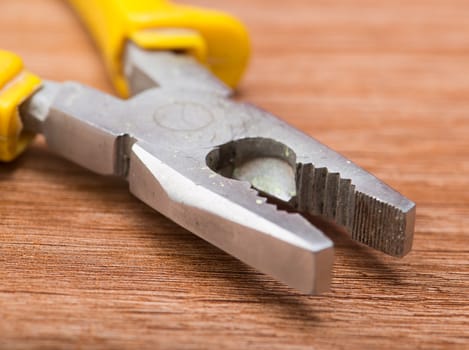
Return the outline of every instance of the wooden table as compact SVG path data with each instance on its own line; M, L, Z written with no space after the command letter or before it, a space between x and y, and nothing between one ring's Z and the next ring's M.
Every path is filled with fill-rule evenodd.
M398 349L469 349L469 174L469 3L464 0L353 1L191 0L194 4L216 7L239 16L251 30L254 56L240 91L240 98L265 107L363 166L416 202L418 206L414 250L400 261L351 242L347 237L328 228L327 232L337 245L332 292L318 297L304 296L259 273L192 235L132 197L123 182L97 176L48 152L41 138L15 163L0 165L0 348L205 349ZM80 81L108 92L112 90L93 45L67 6L60 0L3 0L0 9L0 47L20 53L30 69L46 79Z

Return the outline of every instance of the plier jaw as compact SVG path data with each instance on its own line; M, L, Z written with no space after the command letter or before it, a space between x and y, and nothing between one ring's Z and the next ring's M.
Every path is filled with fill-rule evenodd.
M305 217L317 216L343 227L355 240L393 256L403 256L411 250L415 220L415 204L343 156L260 108L231 100L230 79L225 79L226 84L211 73L209 64L204 65L187 51L154 49L139 45L143 28L139 27L124 44L105 49L107 58L111 59L117 46L123 58L122 71L115 79L117 85L133 96L126 101L75 83L46 83L19 107L25 132L43 133L51 150L99 174L118 176L128 181L130 191L144 202L182 226L235 257L305 293L318 294L330 288L333 260L333 242ZM231 21L225 28L242 39L239 47L245 47L245 37ZM76 0L74 5L89 15L89 3ZM242 67L231 67L228 76L237 77ZM212 57L222 57L220 52L212 50ZM238 57L242 64L246 55L243 51ZM102 1L99 6L109 5L113 1ZM131 2L120 0L130 6Z
M130 191L144 202L182 226L239 259L305 293L319 293L329 289L333 260L333 242L300 214L318 215L347 229L355 239L391 255L402 256L410 249L414 216L414 204L344 157L267 112L251 105L233 101L211 85L197 89L172 84L168 87L161 83L125 101L77 84L70 83L61 85L46 85L43 93L38 93L22 108L26 127L40 127L51 149L65 157L97 173L121 176L129 182ZM273 198L289 207L288 211L281 210L267 198Z

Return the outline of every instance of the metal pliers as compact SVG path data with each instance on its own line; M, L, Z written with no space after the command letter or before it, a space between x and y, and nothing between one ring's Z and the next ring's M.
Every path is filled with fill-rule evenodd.
M9 161L21 154L34 134L43 133L50 149L68 159L99 174L117 176L127 180L132 193L148 205L202 238L246 263L305 293L319 293L329 289L333 259L333 243L304 216L319 216L346 229L353 239L393 256L403 256L412 248L415 214L415 204L358 166L314 139L257 107L229 99L232 89L241 77L249 57L249 38L244 28L236 19L222 13L175 5L163 0L70 0L71 4L92 34L102 52L115 87L124 100L76 83L44 82L24 69L20 58L8 52L0 52L0 160Z

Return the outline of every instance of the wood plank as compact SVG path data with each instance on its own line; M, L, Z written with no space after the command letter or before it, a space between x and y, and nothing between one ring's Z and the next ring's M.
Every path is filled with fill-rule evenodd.
M18 161L0 166L0 348L239 349L378 349L469 349L469 190L469 3L464 0L353 1L295 0L274 3L270 0L192 0L186 2L226 10L240 17L250 28L253 46L253 59L239 92L239 98L263 106L357 162L418 203L418 210L414 248L410 255L401 260L388 257L351 242L345 235L326 228L337 247L332 292L318 297L303 296L214 248L145 206L129 194L124 183L92 174L48 152L41 137ZM90 40L65 3L58 0L3 0L0 12L0 47L21 54L30 69L47 79L80 81L111 93L112 89Z

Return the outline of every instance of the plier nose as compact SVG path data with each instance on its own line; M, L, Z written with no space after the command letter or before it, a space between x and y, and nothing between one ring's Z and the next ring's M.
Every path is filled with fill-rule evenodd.
M131 192L145 203L194 233L237 258L303 292L314 294L329 290L333 260L333 242L304 216L319 216L346 229L355 240L394 256L403 256L411 249L415 216L415 204L343 156L262 109L230 99L229 80L221 81L213 75L190 54L144 48L136 43L141 39L125 42L123 49L122 76L117 77L118 84L134 97L122 100L75 83L60 84L47 82L20 107L25 130L44 133L50 149L97 173L122 177L128 181ZM83 2L73 1L84 14L88 8Z

